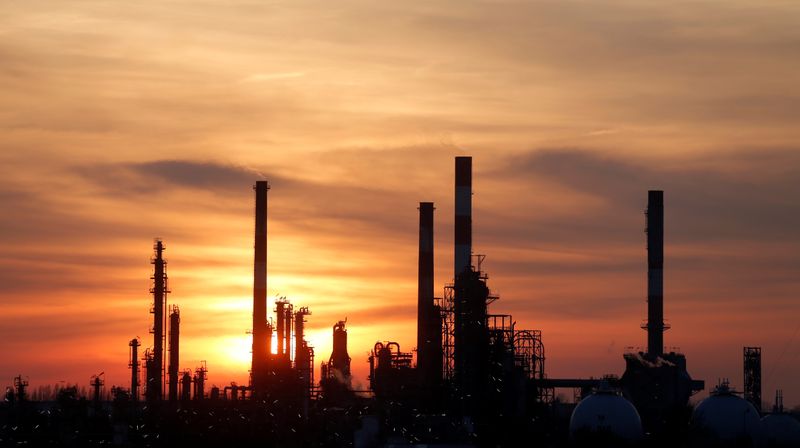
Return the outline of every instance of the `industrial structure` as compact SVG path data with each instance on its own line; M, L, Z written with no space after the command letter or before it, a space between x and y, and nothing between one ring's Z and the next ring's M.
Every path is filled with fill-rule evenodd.
M165 331L167 315L167 294L170 293L167 283L166 262L163 257L164 245L160 239L156 239L154 246L154 255L150 262L154 265L153 286L150 291L153 296L153 304L151 310L153 317L153 326L151 330L153 337L153 348L145 350L145 364L146 372L145 395L148 402L152 403L160 401L163 397L164 349L166 333Z
M176 402L178 398L178 383L180 335L180 311L177 305L170 306L169 321L169 356L168 379L168 397L170 402Z
M233 398L238 393L247 394L255 400L265 401L277 399L307 411L314 390L314 349L305 340L305 328L306 316L312 314L308 307L301 307L296 311L291 303L284 297L276 300L275 316L276 328L267 317L267 193L270 187L267 181L257 181L254 187L255 194L254 282L253 286L252 345L251 378L249 386L237 386L231 389ZM276 353L272 353L273 337L276 341L277 348ZM294 351L292 354L292 342L294 338Z
M417 366L419 383L423 389L430 391L435 390L440 386L443 372L442 329L442 320L441 309L436 300L434 292L434 204L430 202L420 202L419 207L419 240L417 313L418 317L417 326Z
M377 342L370 355L370 386L378 400L384 403L409 402L431 413L444 412L459 416L491 434L500 418L523 418L549 395L540 383L544 378L544 349L540 331L518 329L511 315L489 313L488 305L500 298L487 287L488 276L482 269L484 255L472 255L472 157L457 157L455 161L454 282L445 285L444 298L434 299L433 202L421 202L419 208L418 309L417 330L417 364L413 365L413 352L403 352L397 342Z
M744 398L748 401L761 413L762 408L762 394L761 371L761 347L743 347L743 376Z
M102 371L100 374L94 375L90 379L90 385L92 388L92 400L95 406L99 406L102 396L102 389L104 385L104 381L101 377L105 374Z
M692 414L688 404L690 396L704 387L704 382L691 379L684 354L664 349L664 333L669 327L664 318L664 192L648 191L646 218L647 250L647 320L642 326L647 335L647 349L624 354L625 370L621 376L608 374L592 378L554 378L547 375L542 331L520 328L512 315L494 312L499 295L492 291L484 267L486 256L473 252L472 157L455 157L453 270L437 298L434 265L434 202L419 202L419 213L416 347L402 347L392 335L374 343L365 361L369 363L368 388L359 390L359 379L352 376L346 318L332 325L332 350L326 362L321 362L319 382L314 373L315 353L306 336L310 309L278 296L271 305L267 300L268 209L269 182L262 180L255 182L252 335L249 381L209 387L208 363L180 368L181 309L167 303L168 288L164 243L158 238L154 245L152 285L153 343L141 356L139 338L129 340L130 387L111 387L112 402L105 409L102 403L103 373L91 377L95 415L104 415L87 434L105 434L103 441L138 446L174 446L179 443L200 446L385 446L389 445L518 446L519 440L535 440L543 446L566 446L581 442L613 441L615 446L642 442L665 446L713 434L722 441L731 429L724 424L729 408L745 413L743 434L755 437L761 402L761 350L757 347L744 347L744 401L725 382ZM18 376L12 394L15 403L25 401L27 382ZM556 388L576 389L577 405L556 399ZM689 433L690 424L708 430L701 436ZM139 401L142 385L146 402ZM168 342L168 364L163 354Z
M686 356L681 353L664 353L663 334L670 327L664 323L663 300L664 234L664 191L652 190L648 192L648 205L645 213L646 223L648 266L647 322L641 326L647 333L647 352L625 353L626 369L620 381L623 393L636 407L642 419L645 430L658 434L667 431L678 422L686 419L688 411L686 407L692 394L704 389L704 381L693 381L687 370Z
M134 338L129 343L130 350L129 353L129 363L128 365L131 371L131 377L130 396L135 403L139 400L139 367L138 348L140 345L138 338Z
M320 366L319 398L322 402L339 405L343 403L351 403L356 399L352 389L351 358L348 353L348 335L346 327L346 320L336 322L332 329L332 349L328 362L322 362Z
M266 392L269 372L267 367L269 344L268 337L267 302L267 193L270 187L267 181L258 181L255 185L255 225L253 302L252 331L253 339L252 348L251 381L254 395L262 399Z

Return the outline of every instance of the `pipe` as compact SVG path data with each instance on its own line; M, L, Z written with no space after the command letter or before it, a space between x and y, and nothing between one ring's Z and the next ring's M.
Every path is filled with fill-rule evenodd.
M648 194L648 206L646 214L647 220L648 282L648 321L647 325L648 341L648 354L660 357L663 353L663 333L665 329L663 317L663 264L664 256L663 252L664 238L664 214L663 191L651 190Z

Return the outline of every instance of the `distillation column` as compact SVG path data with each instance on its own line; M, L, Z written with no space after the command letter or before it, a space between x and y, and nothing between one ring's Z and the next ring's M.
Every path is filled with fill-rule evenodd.
M140 345L138 339L134 338L129 342L130 352L130 357L129 366L131 369L131 390L130 390L132 402L137 402L139 397L139 369L138 348Z
M180 313L178 307L173 304L169 317L169 356L168 379L169 384L168 395L170 402L177 402L178 398L178 388L179 378L178 380L179 353Z
M163 392L162 386L163 382L165 334L164 330L165 322L166 297L169 292L167 285L166 262L163 258L164 244L160 239L156 239L154 247L155 255L151 262L154 266L153 287L150 291L153 295L153 328L154 342L151 362L148 366L148 377L146 394L148 401L156 401L161 400Z

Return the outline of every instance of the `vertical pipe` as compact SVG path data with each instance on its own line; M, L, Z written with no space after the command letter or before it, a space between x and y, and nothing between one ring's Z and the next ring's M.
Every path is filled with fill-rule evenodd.
M160 400L162 397L162 372L164 361L163 348L165 337L164 330L165 314L166 286L165 263L163 256L163 252L165 248L161 240L157 239L154 247L155 253L155 257L153 261L154 269L153 305L154 323L153 329L154 337L153 356L151 378L148 379L147 391L149 400Z
M291 350L291 337L292 331L293 311L293 307L291 303L286 303L284 311L285 316L284 319L284 332L283 341L285 345L284 352L286 362L284 363L289 364L290 362Z
M177 306L173 306L169 318L170 323L169 328L169 366L168 370L169 384L168 396L170 402L176 402L178 399L178 381L179 350L180 314Z
M303 347L304 337L304 324L305 308L302 308L295 313L295 367L298 371L302 371L306 367L303 363L305 358L304 354L305 348Z
M269 186L268 181L257 181L254 188L256 192L255 213L254 271L252 331L253 338L252 347L252 359L251 370L254 392L259 395L263 390L266 373L265 369L268 350L266 344L267 302L266 294L267 282L267 193Z
M277 335L277 352L279 360L283 356L285 351L284 349L285 345L284 341L285 325L285 303L282 299L276 302L277 327L276 331Z
M308 401L310 396L313 378L313 366L311 366L313 353L308 346L304 339L304 330L305 316L311 314L307 307L301 307L295 314L295 367L302 390L302 397L303 415L306 419L308 415Z
M455 224L454 241L455 245L454 262L454 278L456 278L471 266L472 223L472 158L467 156L462 156L455 159Z
M139 379L138 381L139 373L139 366L138 351L139 343L138 339L134 338L129 342L130 352L130 360L129 365L131 369L131 397L134 402L137 402L139 397Z
M434 274L433 213L435 209L433 202L421 202L419 206L419 247L418 270L418 311L417 334L417 366L422 378L423 383L427 385L435 381L437 375L441 377L441 372L436 372L435 345L437 340L435 333L439 333L440 329L436 330L439 319L434 303Z
M273 358L272 349L272 344L273 330L272 323L268 322L266 326L266 337L267 357L268 365Z
M648 340L648 354L660 357L663 353L663 334L664 330L663 311L663 272L664 216L663 191L652 190L648 192L647 226L648 274L648 322L647 326Z

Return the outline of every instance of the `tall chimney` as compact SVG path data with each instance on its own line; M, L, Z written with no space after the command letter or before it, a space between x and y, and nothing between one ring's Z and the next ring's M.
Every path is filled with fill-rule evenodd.
M646 214L647 220L648 282L648 320L647 324L648 342L648 354L660 357L663 353L663 333L665 329L663 315L663 271L664 215L663 191L651 190L648 194L648 206Z
M253 298L253 315L252 332L253 338L251 371L254 391L257 395L264 392L264 383L267 374L266 367L268 354L267 339L267 300L266 296L267 288L267 192L270 188L267 181L257 181L254 188L256 192L255 215L254 275Z
M156 239L154 247L155 255L151 262L154 266L153 287L150 292L153 294L153 305L154 323L153 328L154 340L151 378L148 379L147 392L149 400L161 400L162 396L162 392L164 361L163 349L165 342L165 334L164 330L165 322L166 296L169 292L167 286L166 262L163 258L164 244L160 239Z
M178 398L178 376L179 354L180 313L177 306L173 304L169 317L169 355L168 378L169 385L168 390L169 402L177 402Z
M472 158L468 156L462 156L455 159L455 224L454 241L455 245L454 264L454 278L456 278L471 266L472 225Z
M427 386L441 378L441 332L439 312L434 303L434 274L433 213L435 209L433 202L421 202L419 208L419 247L418 270L418 311L417 334L417 367L421 375L422 380Z

